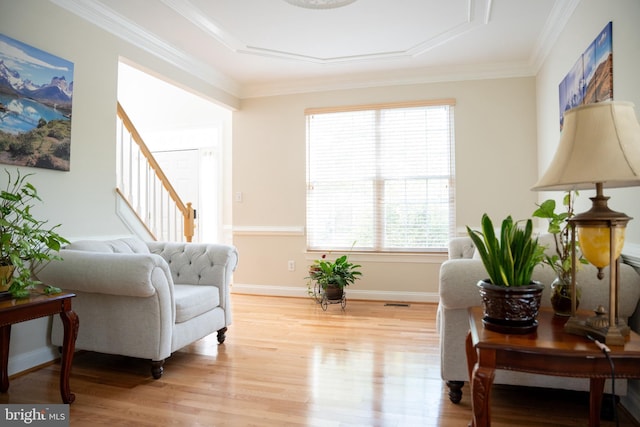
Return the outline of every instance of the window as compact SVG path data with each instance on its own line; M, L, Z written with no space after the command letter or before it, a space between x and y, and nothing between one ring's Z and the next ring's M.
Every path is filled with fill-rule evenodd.
M342 250L420 252L444 250L455 229L453 99L434 102L355 107L336 109L310 109L306 111L307 135L307 245L310 250Z

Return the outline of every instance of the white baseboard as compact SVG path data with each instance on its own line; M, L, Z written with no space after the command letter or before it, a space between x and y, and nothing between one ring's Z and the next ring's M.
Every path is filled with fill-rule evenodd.
M9 375L11 375L22 372L37 366L50 362L59 358L60 356L56 348L49 346L44 346L28 352L19 354L13 357L9 357L8 365L7 366Z
M349 298L363 300L405 302L438 303L439 297L438 293L416 292L376 291L372 290L347 289L347 294ZM273 296L298 297L308 297L308 292L306 287L298 287L246 284L234 283L231 288L231 293Z

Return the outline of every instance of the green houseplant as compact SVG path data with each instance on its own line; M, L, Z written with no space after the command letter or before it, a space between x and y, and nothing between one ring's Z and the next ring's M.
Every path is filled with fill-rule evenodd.
M571 314L571 294L570 290L571 278L573 245L578 246L578 242L571 239L570 228L568 221L574 214L574 201L578 195L578 191L567 191L563 198L562 205L566 209L556 212L556 200L550 199L545 201L533 212L533 216L549 220L547 232L554 236L554 252L545 255L544 263L550 266L558 278L552 283L551 301L556 314L566 316ZM576 265L589 264L587 260L577 252ZM578 288L576 294L579 303L580 292Z
M350 262L346 254L339 257L333 261L327 259L326 254L323 254L321 259L315 260L309 268L308 284L309 294L313 296L317 302L322 303L325 310L327 300L341 300L344 308L344 288L352 284L363 275L360 270L361 265Z
M15 178L5 169L8 178L6 187L0 191L0 267L7 271L0 279L0 283L14 298L23 298L29 296L29 290L40 283L33 278L33 273L38 267L51 260L60 259L54 252L60 250L62 245L69 242L57 233L56 229L61 225L47 227L47 221L37 219L31 214L36 202L42 202L36 188L26 179L33 174L21 175L18 170ZM45 293L51 293L61 292L57 287L45 286Z
M500 233L497 237L492 221L488 215L484 214L481 221L481 230L473 230L467 226L467 231L480 256L489 278L478 282L484 313L484 323L487 328L500 332L517 333L529 333L537 327L536 319L544 286L538 282L532 281L534 267L544 260L544 248L538 244L537 238L533 237L532 219L527 219L523 228L509 216L502 221Z

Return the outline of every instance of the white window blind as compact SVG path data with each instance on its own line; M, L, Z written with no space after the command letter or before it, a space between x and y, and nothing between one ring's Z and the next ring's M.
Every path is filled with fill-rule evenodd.
M455 229L453 100L393 105L354 107L339 109L310 109L306 111L307 135L307 247L314 250L402 251L413 252L446 250L449 239Z

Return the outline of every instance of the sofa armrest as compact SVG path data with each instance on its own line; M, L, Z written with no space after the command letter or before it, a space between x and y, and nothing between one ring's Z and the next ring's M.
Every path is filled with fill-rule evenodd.
M48 285L52 285L66 290L102 294L138 297L149 297L157 293L159 286L172 288L173 284L170 273L165 261L159 256L152 254L113 253L104 253L75 250L62 250L59 254L63 260L50 262L38 272L38 279ZM169 288L169 295L173 294L173 290Z
M481 305L481 298L477 286L477 282L488 277L488 276L481 260L460 258L446 261L441 265L439 283L439 298L440 304L449 309L462 308Z

